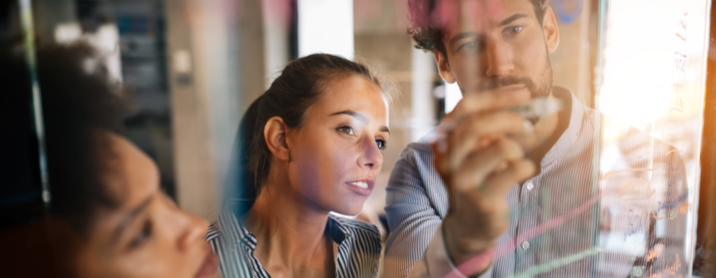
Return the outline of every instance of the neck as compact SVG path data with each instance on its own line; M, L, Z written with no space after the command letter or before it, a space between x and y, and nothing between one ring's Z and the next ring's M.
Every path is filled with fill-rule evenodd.
M535 132L538 138L541 138L542 143L533 149L526 153L526 157L532 161L536 167L535 176L541 174L541 163L543 158L556 143L568 127L571 116L572 106L571 99L560 98L565 106L558 113L546 117L541 127L539 122L535 127ZM555 97L553 92L550 97ZM571 95L567 96L571 98Z
M332 241L323 235L327 224L329 211L323 210L291 189L287 180L278 181L274 180L266 183L261 193L244 219L244 225L257 239L257 245L255 255L268 271L271 267L293 272L300 272L306 269L321 267L321 263L327 260L333 261Z

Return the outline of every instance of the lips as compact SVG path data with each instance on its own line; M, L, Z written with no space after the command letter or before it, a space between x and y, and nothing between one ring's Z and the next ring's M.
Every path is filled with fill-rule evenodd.
M207 277L212 275L216 273L218 269L219 263L219 259L217 255L215 254L210 250L209 250L201 266L195 276L195 277L199 278L200 277Z
M364 179L362 180L358 180L346 182L349 188L360 195L367 196L371 194L374 184L374 180Z

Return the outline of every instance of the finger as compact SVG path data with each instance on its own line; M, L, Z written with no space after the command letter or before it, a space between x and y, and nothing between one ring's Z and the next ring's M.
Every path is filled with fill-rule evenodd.
M538 143L537 133L534 128L533 124L528 120L524 118L523 123L524 128L522 133L514 133L507 135L515 140L527 151L533 149Z
M490 191L503 195L507 193L512 186L529 178L534 174L535 166L533 162L527 159L522 159L510 163L507 169L496 174L488 178L483 187L485 191Z
M510 162L522 159L524 155L522 148L515 141L508 138L501 138L485 149L475 152L468 156L464 162L458 165L451 165L455 171L453 171L453 179L455 188L462 191L471 189L482 185L487 177L496 170L496 169L502 162L506 161Z
M466 115L482 112L489 110L508 108L525 102L529 100L531 95L528 89L524 88L525 89L509 90L498 89L493 91L465 94L462 100L461 99L449 115L448 119L458 119Z
M450 170L449 163L446 163L447 159L446 146L443 141L432 141L429 145L433 154L433 163L438 172L441 176L441 177L445 178L444 175L450 175ZM444 180L445 184L449 184L447 180Z
M535 136L524 134L530 132L524 123L524 118L516 113L507 111L500 111L479 115L475 114L468 117L464 117L458 126L449 136L449 141L448 148L453 164L459 164L470 152L484 148L486 144L492 143L497 138L502 137L506 134L510 134L517 138L533 137Z

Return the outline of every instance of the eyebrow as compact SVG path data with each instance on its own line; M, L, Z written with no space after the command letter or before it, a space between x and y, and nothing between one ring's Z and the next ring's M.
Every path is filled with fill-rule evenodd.
M139 205L128 213L120 223L116 229L115 229L113 237L113 241L116 241L132 222L134 222L138 215L146 209L151 202L153 195L146 199Z
M526 14L518 13L516 14L515 14L502 21L499 25L500 26L508 25L509 24L518 19L523 18L528 16Z
M504 26L509 24L513 22L518 19L527 17L527 15L522 13L517 13L505 19L501 22L500 22L499 26ZM456 35L452 38L450 39L450 43L453 44L462 39L469 37L475 36L475 32L463 32L465 33L460 33Z
M383 132L388 132L386 133L390 134L390 131L388 127L386 126L381 126L380 131Z
M465 33L460 33L456 35L452 38L450 39L450 43L453 44L462 39L475 36L475 33L473 32L463 32Z
M344 111L340 111L329 115L329 116L344 115L348 115L353 117L357 119L365 124L369 123L369 121L366 117L359 113L355 112L351 110L346 110Z
M357 119L367 125L370 121L363 115L354 111L350 110L343 110L345 111L341 111L334 113L333 113L328 116L343 115L348 115L353 117ZM390 135L390 129L386 126L381 126L380 129L381 132L386 132Z

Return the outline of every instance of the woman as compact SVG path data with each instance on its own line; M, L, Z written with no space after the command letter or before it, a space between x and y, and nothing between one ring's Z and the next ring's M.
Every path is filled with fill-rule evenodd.
M348 215L357 215L372 189L383 162L381 150L385 147L389 136L387 100L379 82L364 66L340 57L324 54L315 54L291 62L266 92L250 106L242 120L237 142L237 184L242 188L241 199L229 201L217 224L212 226L207 237L221 258L220 268L225 277L375 277L378 271L381 248L381 237L376 227L363 222L329 214L330 211Z
M120 134L122 107L119 88L110 84L107 72L89 46L82 45L40 48L37 54L39 87L42 95L42 108L46 138L47 163L50 191L50 203L45 220L27 224L5 234L0 241L7 259L3 259L3 273L9 277L213 277L218 275L218 259L203 237L209 227L206 221L181 210L159 187L159 173L154 162ZM3 84L5 96L18 101L21 106L30 94L30 79L21 53L0 56L0 72L5 78Z

